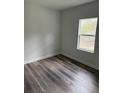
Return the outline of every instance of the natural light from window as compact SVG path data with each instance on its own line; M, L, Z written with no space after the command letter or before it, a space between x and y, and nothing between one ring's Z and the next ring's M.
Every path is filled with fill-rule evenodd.
M97 21L98 20L96 17L94 18L80 19L79 22L79 27L78 36L78 40L77 49L88 52L94 53L95 47L95 39L96 35Z

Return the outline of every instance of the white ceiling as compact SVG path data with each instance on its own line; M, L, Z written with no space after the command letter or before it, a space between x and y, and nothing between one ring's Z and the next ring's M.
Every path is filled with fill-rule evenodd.
M24 0L27 1L34 3L37 3L45 7L52 8L52 9L61 10L73 7L83 4L88 3L96 0Z

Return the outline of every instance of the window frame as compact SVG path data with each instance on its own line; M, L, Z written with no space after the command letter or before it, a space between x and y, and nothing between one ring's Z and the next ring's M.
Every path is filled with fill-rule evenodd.
M91 18L79 19L78 34L77 45L77 49L83 51L91 53L95 53L95 49L96 41L96 33L95 31L95 35L92 35L80 34L81 22L81 20L85 20L90 19L97 18L96 28L96 32L97 31L98 17L93 17ZM80 37L81 35L84 36L94 37L95 38L94 45L94 51L89 50L89 49L82 48L78 47L80 46Z

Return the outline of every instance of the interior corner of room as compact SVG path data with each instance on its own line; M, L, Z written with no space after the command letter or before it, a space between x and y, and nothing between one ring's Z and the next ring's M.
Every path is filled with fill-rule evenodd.
M40 3L34 2L36 3L29 1L31 0L25 0L25 5L24 3L25 8L24 13L24 38L24 58L25 64L28 63L54 56L60 54L61 54L68 57L78 61L79 62L89 66L96 69L99 69L99 29L97 29L95 47L95 53L90 53L83 51L78 50L77 47L77 43L78 27L79 19L93 17L99 17L99 4L98 0L88 3L80 5L70 8L65 9L61 9L51 8L40 5Z
M97 24L99 16L99 0L24 0L24 93L99 93L99 25Z

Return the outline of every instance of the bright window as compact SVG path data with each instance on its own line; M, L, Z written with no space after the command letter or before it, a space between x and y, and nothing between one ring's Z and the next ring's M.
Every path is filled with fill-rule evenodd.
M78 40L77 49L89 52L94 53L95 47L95 40L96 34L97 22L97 18L88 18L86 19L80 19L79 21L79 25Z

